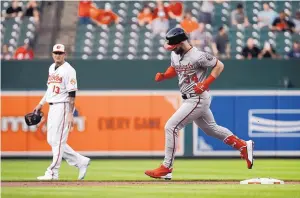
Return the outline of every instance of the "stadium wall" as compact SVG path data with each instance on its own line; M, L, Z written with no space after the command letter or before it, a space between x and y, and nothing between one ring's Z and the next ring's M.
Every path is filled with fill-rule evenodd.
M74 66L77 72L77 76L80 90L146 90L167 90L165 89L177 90L177 83L176 79L163 82L158 84L154 82L154 77L157 72L164 72L171 62L163 60L161 61L157 60L145 61L134 60L136 61L121 60L117 61L113 60L104 60L100 61L90 60L85 61L81 60L70 60L69 62ZM300 60L245 60L241 61L237 60L224 60L225 70L218 80L211 87L211 89L275 89L282 88L283 78L288 77L291 83L294 88L300 88ZM53 60L37 60L35 61L2 61L2 71L1 76L2 90L44 90L46 87L46 82L48 74L48 68Z

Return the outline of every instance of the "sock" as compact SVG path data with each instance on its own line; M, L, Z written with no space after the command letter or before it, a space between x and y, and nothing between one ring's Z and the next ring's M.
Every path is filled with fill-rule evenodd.
M240 139L236 136L235 135L231 135L229 136L224 139L224 143L226 143L226 144L231 146L237 150L242 150L240 149L246 146L246 142L244 140Z

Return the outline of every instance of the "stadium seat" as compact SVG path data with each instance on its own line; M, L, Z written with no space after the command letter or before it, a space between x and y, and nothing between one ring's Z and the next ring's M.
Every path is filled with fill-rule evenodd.
M28 17L18 18L20 17L12 18L7 18L1 17L1 36L2 34L1 41L3 46L4 44L8 45L8 49L11 54L15 54L14 53L17 47L24 45L24 43L34 39L36 34L36 25L34 21L33 17ZM4 14L6 13L6 9L10 6L11 2L9 1L1 1L1 9L2 7L1 13ZM27 4L24 2L19 2L19 4L24 10ZM39 6L39 1L38 4Z
M145 4L147 4L154 8L157 2L153 1L149 1L145 2L137 1L96 1L97 6L104 9L105 3L109 3L113 11L119 15L121 20L120 24L108 26L99 27L93 24L87 26L77 25L77 32L74 56L88 59L92 58L101 59L153 59L169 59L170 53L163 48L164 39L164 35L157 35L154 39L149 26L140 27L137 22L137 15L142 9ZM283 33L275 33L266 28L260 29L256 23L258 12L262 10L263 1L242 1L251 26L247 28L239 27L231 27L231 13L236 7L239 2L230 1L226 1L219 3L215 3L215 10L213 14L213 23L206 25L206 31L213 36L217 33L219 27L223 25L227 25L229 32L229 38L231 46L231 55L233 58L239 56L249 37L253 37L260 48L262 48L265 41L271 42L280 54L284 54L290 48L292 43L295 39L295 35L291 34L287 32ZM268 1L273 9L278 12L282 10L293 13L300 8L299 1ZM197 1L183 1L184 5L185 11L190 10L195 18L198 18L201 2ZM176 20L169 20L170 28L179 24ZM207 51L211 50L208 46ZM5 27L0 30L4 31ZM169 3L165 2L166 6Z

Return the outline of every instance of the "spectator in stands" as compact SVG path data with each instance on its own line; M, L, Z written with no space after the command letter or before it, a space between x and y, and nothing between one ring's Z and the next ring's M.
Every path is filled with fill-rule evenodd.
M106 3L105 5L105 9L98 9L94 7L91 7L90 12L90 16L92 21L96 23L98 25L110 25L114 23L117 24L119 23L119 16L111 10L111 6L110 3Z
M137 19L138 17L138 22L140 26L147 25L145 24L150 24L152 22L153 18L153 13L151 8L147 5L145 6L144 6L143 10L139 13Z
M89 24L91 23L90 16L90 10L93 5L96 9L96 5L90 0L83 0L79 2L78 10L79 24Z
M273 48L269 42L265 42L264 47L261 51L259 55L258 56L259 59L266 58L270 58L275 59L280 57L276 54L276 52L274 48Z
M271 29L275 31L287 31L294 32L295 30L295 24L291 21L285 18L287 17L284 11L282 11L281 13L280 11L279 17L275 18L275 20L273 22L272 27Z
M1 54L1 60L10 60L12 57L9 51L8 52L8 47L5 43L2 47Z
M172 19L176 19L177 21L181 21L184 13L184 7L182 3L182 2L174 0L170 0L170 3L168 7L167 8L168 12L168 16Z
M258 14L258 20L259 24L258 22L259 27L263 27L266 26L271 27L272 24L276 17L278 17L278 13L271 9L268 3L264 3L263 6L263 11L260 11Z
M19 60L32 60L34 57L34 53L32 47L32 42L26 42L24 45L17 48L14 55L14 59Z
M297 11L295 14L295 19L294 17L293 21L295 25L295 31L296 33L300 33L300 11Z
M34 17L35 22L38 23L39 23L39 13L36 1L35 0L30 0L27 4L26 6L26 10L24 16L29 17Z
M199 19L199 23L200 22L207 24L211 24L212 23L212 19L214 8L214 2L210 0L208 1L203 1L200 9Z
M212 46L213 52L215 56L222 59L226 58L230 58L230 47L229 40L228 36L224 27L220 27L218 31L218 34L215 36L214 41L212 44Z
M23 13L22 9L19 5L19 2L17 0L13 0L15 1L12 1L11 6L7 8L6 13L6 17L11 18L18 17L22 17Z
M190 41L192 45L202 51L208 51L207 49L207 46L210 50L209 51L211 51L211 49L212 37L210 33L205 31L205 24L203 23L199 23L199 25L198 29L195 30L190 33Z
M195 18L193 16L192 18L192 13L190 12L186 12L186 13L183 20L180 22L180 26L184 29L187 34L188 32L188 34L197 29L198 29L199 25Z
M155 1L157 2L156 8L154 9L153 14L153 19L157 18L158 16L159 18L158 13L160 12L164 12L165 16L166 19L170 18L168 16L168 8L165 6L164 5L163 1L159 0Z
M247 41L247 46L244 47L242 52L242 56L247 59L257 58L260 52L260 50L254 43L254 39L250 37Z
M293 43L293 47L291 51L287 54L288 58L300 58L300 41L297 41Z
M247 17L243 8L243 6L240 2L237 6L236 10L234 10L231 14L231 19L232 25L236 26L236 25L240 24L244 26L245 27L249 26L249 24L248 17Z
M165 18L165 12L162 11L158 13L158 18L154 19L151 24L151 28L153 33L153 37L161 33L166 33L166 32L169 28L169 23L168 19Z

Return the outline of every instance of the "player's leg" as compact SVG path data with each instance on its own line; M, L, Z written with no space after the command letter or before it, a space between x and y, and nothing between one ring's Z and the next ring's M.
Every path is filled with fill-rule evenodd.
M75 151L67 144L65 146L64 154L63 152L63 157L67 162L69 165L77 167L79 170L79 174L78 179L80 180L84 179L85 176L87 171L87 168L90 163L90 158L84 156Z
M217 124L210 109L208 107L199 119L194 120L195 124L200 128L208 135L218 139L222 140L222 141L233 134L231 131L224 127L217 125Z
M47 137L48 142L51 144L53 157L52 162L45 173L46 178L50 176L54 179L58 179L59 175L59 170L61 163L62 157L66 143L66 142L68 135L68 129L67 125L68 125L67 121L68 105L67 103L60 103L52 105L51 104L48 116L47 128L49 135L49 137Z
M165 125L165 157L163 163L164 167L172 168L174 161L176 149L178 145L178 133L186 124L191 123L194 119L199 117L200 115L200 103L199 99L196 101L190 101L184 102L180 108L172 115Z
M65 145L65 149L62 157L66 160L69 165L77 167L80 167L84 165L87 165L90 160L90 158L88 158L82 155L75 151L67 144Z
M152 170L148 170L144 173L147 175L154 178L160 178L171 179L172 175L171 175L173 163L174 163L175 155L176 150L178 141L178 133L186 124L191 122L195 119L201 116L201 110L202 106L200 98L186 100L181 106L171 117L167 122L165 126L165 157L163 163L159 168Z
M222 126L217 125L215 121L214 117L210 109L208 109L210 108L206 109L202 116L194 121L197 125L200 128L208 135L216 138L231 146L236 149L240 151L242 156L247 162L247 166L250 170L251 169L253 164L253 143L251 140L247 141L240 139L236 136L228 129Z
M57 109L52 105L50 105L49 108L48 116L47 121L47 141L50 146L51 146L52 152L52 165L54 160L54 155L52 147L54 145L53 138L56 134L59 127L61 123L61 117L56 115L57 113ZM58 179L58 174L54 175L50 168L50 170L48 170L51 165L47 168L47 169L44 176L40 176L36 178L39 180L47 180Z

